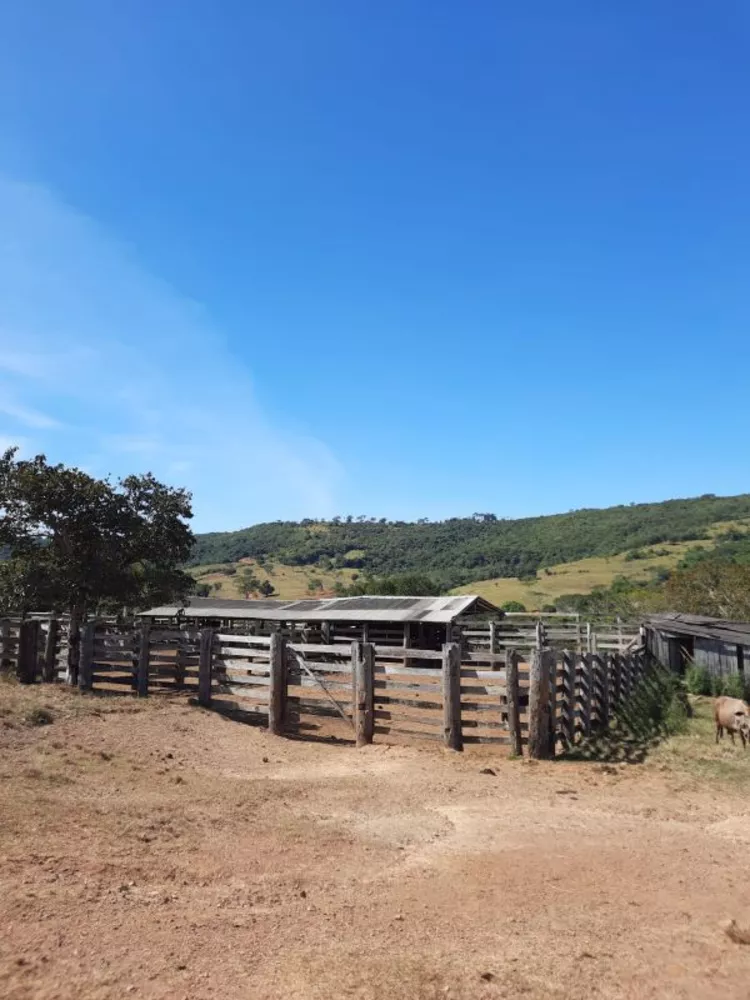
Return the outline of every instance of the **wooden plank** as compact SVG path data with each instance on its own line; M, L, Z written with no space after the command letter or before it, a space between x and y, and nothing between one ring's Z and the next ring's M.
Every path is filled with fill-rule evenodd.
M262 677L246 674L244 675L233 672L221 672L215 669L214 671L217 677L223 676L226 682L236 684L252 686L258 686L271 687L271 677Z
M274 633L270 638L269 648L270 662L270 676L268 680L269 692L269 731L273 734L279 736L284 732L288 689L287 684L288 654L286 647L286 638L279 633Z
M376 724L374 728L374 734L395 737L401 737L435 741L443 741L443 733L433 733L397 728L393 726L385 726Z
M352 642L351 657L354 667L353 671L354 679L355 730L357 746L363 746L373 742L374 717L374 648L371 643L363 642Z
M216 640L220 643L235 643L249 645L257 645L270 647L273 637L276 633L269 637L253 635L243 635L227 633L215 633Z
M442 660L442 652L434 650L424 650L413 648L396 647L392 646L375 645L374 648L376 657L380 657L388 659L417 660L431 659Z
M505 664L507 657L505 652L499 653L495 653L479 651L462 652L462 664L468 661L473 662L484 662L501 664Z
M327 674L350 674L352 669L350 659L345 663L325 663L317 662L304 658L304 662L307 668L315 674L319 674L324 677ZM287 647L291 650L291 645Z
M443 732L445 745L451 749L458 751L462 750L461 717L461 694L460 689L461 681L460 648L457 643L446 643L443 647Z
M397 682L389 680L377 680L374 686L376 693L381 692L396 691L422 693L431 694L440 696L441 692L441 685L437 683L433 684L412 684Z
M422 677L431 677L442 678L443 675L442 668L425 668L411 667L407 669L401 665L397 667L376 662L374 668L374 674L385 674L391 676L399 675L406 678L411 676Z
M514 651L508 650L508 657L506 691L506 706L511 747L514 754L518 756L522 755L522 746L520 716L520 705L518 659Z
M220 657L248 658L257 659L261 661L269 661L269 655L266 650L235 646L218 645L215 649L215 656Z
M329 644L299 643L290 643L291 650L302 654L317 653L323 655L335 655L348 659L351 654L351 650L350 646Z

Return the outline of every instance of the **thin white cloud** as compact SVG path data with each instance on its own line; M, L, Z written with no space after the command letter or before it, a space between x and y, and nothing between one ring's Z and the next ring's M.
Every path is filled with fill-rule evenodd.
M35 409L21 405L8 398L4 398L0 387L0 412L29 427L41 429L53 429L61 426L59 421Z
M93 221L60 202L48 189L0 178L0 370L12 376L13 397L0 402L0 411L43 433L64 424L66 434L37 435L51 459L86 465L97 473L118 475L145 469L193 490L198 529L239 527L257 520L333 514L344 471L328 448L317 439L294 436L273 425L257 404L250 373L231 352L203 308L143 270L131 251L119 245Z

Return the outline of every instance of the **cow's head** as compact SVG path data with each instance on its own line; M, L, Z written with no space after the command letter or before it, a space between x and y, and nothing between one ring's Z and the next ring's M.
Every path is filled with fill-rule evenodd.
M735 713L735 719L737 726L737 730L743 735L746 740L750 741L750 715L748 715L746 711L740 711Z

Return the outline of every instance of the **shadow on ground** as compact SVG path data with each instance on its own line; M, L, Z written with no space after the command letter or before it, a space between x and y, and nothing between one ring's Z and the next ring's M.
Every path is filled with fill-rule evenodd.
M651 674L642 679L625 704L618 709L612 722L607 729L592 734L564 750L557 759L565 760L639 764L644 762L648 756L665 738L684 731L692 711L684 688L679 678L660 667L654 667Z

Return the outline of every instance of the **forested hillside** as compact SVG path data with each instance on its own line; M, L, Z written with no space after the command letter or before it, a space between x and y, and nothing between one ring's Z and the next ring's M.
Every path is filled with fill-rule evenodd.
M729 522L750 516L750 493L734 497L705 496L657 503L581 510L559 515L503 521L489 514L434 523L422 522L412 523L360 518L337 518L327 522L269 522L234 532L198 534L190 565L234 562L247 556L262 561L268 559L291 566L350 567L371 574L428 573L443 589L493 577L530 577L541 568L594 556L608 556L663 542L689 541L705 537L706 531L715 522Z

